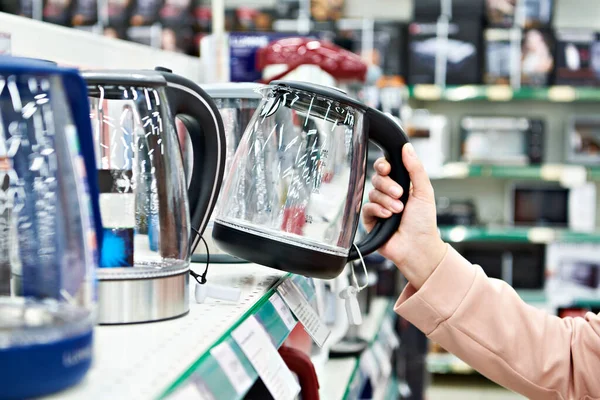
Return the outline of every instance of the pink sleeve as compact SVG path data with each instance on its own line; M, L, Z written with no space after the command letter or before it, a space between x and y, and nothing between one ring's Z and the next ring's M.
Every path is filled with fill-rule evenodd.
M448 251L444 259L418 292L410 284L406 287L395 306L395 311L425 333L432 340L438 343L493 381L531 399L583 399L600 398L600 316L589 312L585 318L558 318L524 303L510 286L502 281L486 277L481 268L470 263L448 245Z

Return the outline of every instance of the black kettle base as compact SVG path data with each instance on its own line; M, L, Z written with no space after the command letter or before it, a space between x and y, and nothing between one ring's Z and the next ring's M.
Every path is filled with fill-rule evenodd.
M212 233L214 240L221 249L230 254L257 264L300 275L322 279L332 279L336 277L342 272L347 261L347 257L333 255L293 245L262 237L223 225L215 221Z

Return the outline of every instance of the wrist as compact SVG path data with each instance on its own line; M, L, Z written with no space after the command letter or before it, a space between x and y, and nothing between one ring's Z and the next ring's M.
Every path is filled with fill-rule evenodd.
M421 288L441 263L446 255L449 246L439 238L435 242L419 255L411 259L403 259L395 263L411 285L417 290Z

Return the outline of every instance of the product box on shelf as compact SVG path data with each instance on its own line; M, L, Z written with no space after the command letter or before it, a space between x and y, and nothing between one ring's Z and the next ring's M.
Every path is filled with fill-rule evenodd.
M84 27L93 25L98 22L98 0L75 0L75 5L73 11L71 20L71 24L75 27Z
M71 26L71 16L73 5L73 0L45 0L44 2L43 15L42 19L47 22L65 26Z
M408 84L423 84L444 83L444 82L436 82L436 69L441 68L442 76L445 75L445 83L449 85L477 84L481 82L482 34L482 26L480 22L464 20L446 23L442 22L414 22L409 25L408 32L409 39L408 52Z
M520 86L544 86L548 85L554 65L553 37L551 31L538 29L528 29L523 31L519 28L504 29L500 28L486 29L484 34L486 51L484 82L488 84L508 84Z
M553 14L553 0L486 0L486 13L488 24L492 26L505 27L511 27L516 26L528 28L550 26Z
M159 10L159 20L162 26L161 37L161 48L165 50L190 54L193 53L194 41L194 30L193 32L194 19L192 13L192 0L165 0L163 7Z
M334 21L339 20L342 16L345 3L345 0L310 0L310 10L312 18L317 21Z
M167 42L167 47L176 47L176 36L174 31L170 30L163 33L162 25L160 24L159 13L163 5L163 0L135 0L130 19L130 25L127 29L127 39L135 42L157 48L163 47L163 41Z
M442 14L446 14L453 19L458 19L481 20L484 15L484 0L418 0L414 2L414 18L417 20L426 20L435 21Z
M565 157L567 162L577 164L600 165L600 118L596 115L575 115L570 117L567 126L566 135L566 152Z
M440 176L443 171L443 167L445 163L450 157L450 126L447 116L431 114L426 110L415 110L412 116L404 121L403 126L420 159L421 159L428 174L433 177Z
M540 244L507 242L466 242L454 244L457 251L473 264L480 265L488 277L503 280L516 289L543 290L545 283L545 275L546 259L545 246Z
M461 137L460 152L462 160L477 164L512 165L520 165L539 164L543 161L545 136L545 123L541 119L521 117L501 117L467 116L462 118L460 123Z
M374 22L372 52L370 60L373 64L381 67L382 74L388 76L405 76L407 59L407 26L402 23L394 21L386 21L378 20ZM361 56L363 47L363 30L355 29L347 29L344 19L337 22L338 31L332 42Z
M107 0L107 9L108 25L104 30L104 35L109 37L125 39L126 35L126 31L129 26L129 19L133 4L133 0Z
M521 183L511 184L508 191L507 208L507 219L509 223L518 226L564 228L579 232L591 232L595 231L596 211L596 187L594 183L588 183L575 187L569 188L553 183L541 183Z
M556 308L570 307L577 302L593 300L600 301L600 244L590 243L552 243L547 246L547 274L546 295L548 302Z
M235 31L250 32L258 31L262 32L273 31L273 23L275 11L270 9L263 9L244 6L245 7L239 7L235 9Z
M558 29L555 31L556 41L556 49L555 56L556 60L555 77L555 84L560 85L572 85L579 86L598 85L600 81L600 39L598 33L592 30L576 29Z
M163 6L164 0L131 0L135 2L134 3L130 19L130 26L138 26L151 25L157 23L159 20L159 12Z

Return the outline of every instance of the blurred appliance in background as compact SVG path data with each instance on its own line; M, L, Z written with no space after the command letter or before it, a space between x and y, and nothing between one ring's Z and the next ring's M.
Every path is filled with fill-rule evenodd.
M217 106L223 120L226 139L226 156L223 182L227 178L234 156L245 130L262 98L260 91L264 86L256 83L225 83L223 84L212 84L202 85L203 89L209 94ZM208 246L211 263L223 263L246 262L238 258L229 255L218 248L212 238L213 218L211 218L203 236ZM194 262L206 262L206 254L196 254L192 257ZM185 150L183 152L186 165L191 165L192 152ZM199 246L196 251L200 253L205 252L204 246ZM220 205L217 201L216 208Z
M524 183L513 184L509 193L509 198L507 210L509 223L522 226L561 227L576 231L591 232L595 230L596 200L596 185L591 183L571 188L566 188L556 184Z
M71 21L72 26L79 29L101 34L102 32L101 26L99 22L98 14L99 8L105 5L105 0L75 0Z
M126 39L127 33L127 29L129 26L129 21L134 2L134 0L107 0L106 15L107 24L104 28L104 36L115 38Z
M540 290L544 288L545 278L545 246L540 244L507 242L465 242L452 244L469 262L481 266L488 277L503 280L516 289L535 289Z
M478 221L477 214L477 210L475 204L472 200L451 200L446 197L436 198L437 220L437 226L454 226L458 225L469 226L477 225Z
M191 12L192 4L192 0L164 0L164 3L159 12L159 20L163 28L161 34L161 48L168 51L184 53L191 53L193 50L193 17Z
M483 20L485 0L418 0L414 2L414 20L436 20L442 14L446 14L454 19L477 20Z
M401 22L380 20L373 21L369 20L343 19L337 22L338 33L332 41L339 46L360 55L367 62L381 68L383 76L400 77L405 77L406 71L407 26Z
M600 41L598 33L592 30L586 29L558 29L555 31L556 39L556 55L555 84L560 85L565 85L586 86L590 85L597 86L600 82Z
M71 14L74 0L44 0L43 15L42 19L46 22L52 23L64 26L71 26Z
M428 110L421 109L413 110L412 115L404 120L402 124L417 154L421 160L428 174L433 177L442 176L444 164L450 157L450 127L448 118L444 115L430 114Z
M484 82L488 84L509 84L517 88L524 86L547 86L554 66L554 54L552 33L548 30L530 29L524 31L519 28L502 29L498 28L485 30L485 40L486 56Z
M441 18L438 22L424 22L418 21L410 24L408 30L408 75L407 82L412 85L417 84L459 85L468 84L477 84L481 82L482 34L482 23L476 19L470 20L447 21Z
M578 164L595 165L600 165L600 117L592 115L575 115L570 118L567 126L566 139L566 153L565 157L567 162Z
M553 243L548 245L547 252L547 276L546 294L549 304L556 308L568 307L579 301L597 302L600 298L600 245L591 243Z
M468 116L462 118L460 125L461 133L461 141L460 152L462 161L474 163L509 165L520 165L539 164L544 160L545 124L543 120L539 119L520 117L496 117Z
M134 3L126 34L129 40L156 48L161 48L162 40L162 26L159 19L159 12L163 5L163 0L132 0Z
M549 26L552 20L554 0L486 0L486 10L487 20L490 26L509 27L516 26L528 28Z

